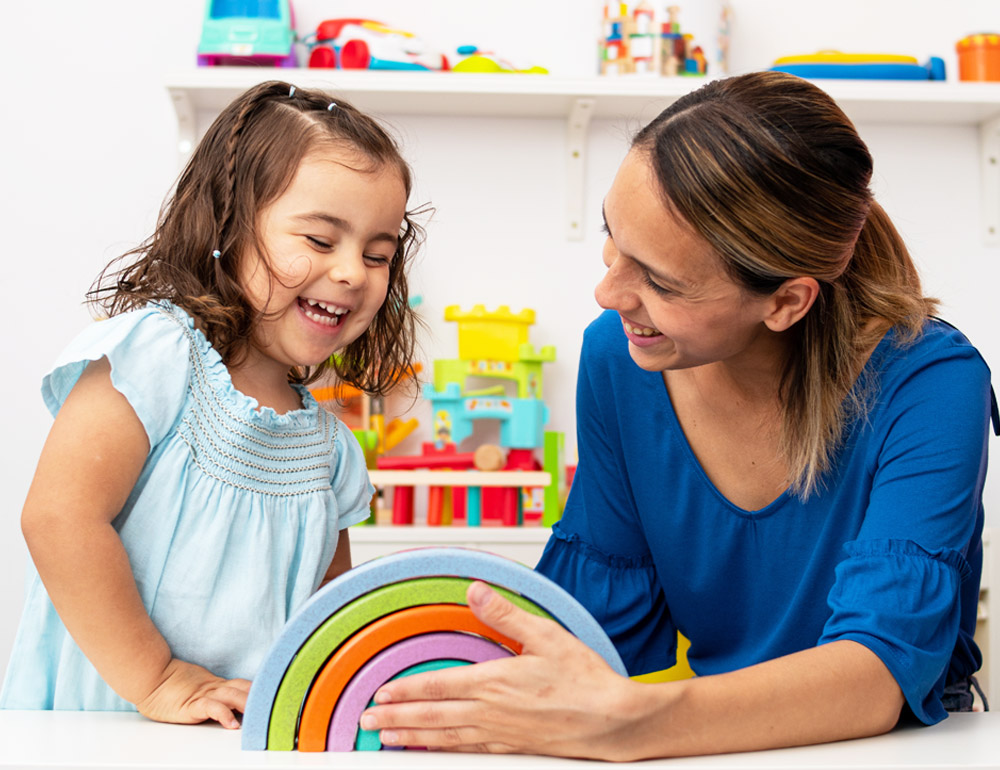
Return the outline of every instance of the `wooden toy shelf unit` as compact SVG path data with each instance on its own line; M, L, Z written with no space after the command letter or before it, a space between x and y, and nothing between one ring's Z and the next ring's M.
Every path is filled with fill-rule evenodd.
M476 74L351 72L310 69L274 69L243 67L201 68L168 76L166 86L173 100L178 123L178 151L182 162L189 156L199 136L218 111L244 90L265 79L282 78L303 87L320 88L341 94L362 109L377 115L428 115L435 116L562 119L566 121L566 231L568 239L582 239L588 126L593 118L644 123L676 99L706 82L701 78L564 78L551 76L503 77ZM825 80L819 83L856 123L972 126L978 128L983 209L982 233L985 244L1000 245L1000 83Z

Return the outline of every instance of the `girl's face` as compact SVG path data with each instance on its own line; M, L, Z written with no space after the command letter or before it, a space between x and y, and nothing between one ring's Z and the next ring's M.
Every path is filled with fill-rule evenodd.
M653 372L688 368L721 361L734 362L752 355L756 341L769 333L762 322L767 312L767 299L754 297L731 280L710 245L696 235L666 207L646 153L632 149L621 166L603 204L608 237L602 255L608 271L594 292L600 306L619 312L633 360L642 368Z
M369 163L350 150L325 147L305 156L286 192L259 213L258 226L267 257L255 253L243 255L240 265L240 281L252 306L268 313L255 330L253 346L261 362L274 364L276 375L284 377L292 366L316 365L357 338L369 327L387 295L390 265L396 249L406 203L406 191L399 170L389 166L368 170Z

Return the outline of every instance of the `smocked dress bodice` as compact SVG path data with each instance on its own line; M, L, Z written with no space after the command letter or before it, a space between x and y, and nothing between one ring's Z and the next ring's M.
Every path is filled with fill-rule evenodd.
M163 302L91 325L72 343L43 382L43 398L55 415L88 363L106 357L110 363L112 385L126 397L145 428L150 449L140 477L113 524L123 541L143 604L177 658L199 664L220 676L251 678L289 616L316 590L334 556L340 530L367 518L372 491L361 451L353 435L338 419L321 408L305 387L296 386L303 407L281 415L236 390L221 358L184 310ZM24 612L0 699L0 707L114 710L134 708L107 687L65 630L34 569L30 566Z

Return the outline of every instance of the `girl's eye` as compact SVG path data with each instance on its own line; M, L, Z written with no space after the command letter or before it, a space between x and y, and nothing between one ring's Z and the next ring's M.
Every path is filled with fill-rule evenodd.
M371 266L378 267L388 266L391 262L391 257L388 257L376 254L368 254L364 256L365 261Z
M665 296L672 294L672 291L654 282L647 273L643 275L643 280L646 285L660 295Z
M307 241L312 245L317 248L322 249L327 249L331 248L331 244L321 239L311 236L305 236Z

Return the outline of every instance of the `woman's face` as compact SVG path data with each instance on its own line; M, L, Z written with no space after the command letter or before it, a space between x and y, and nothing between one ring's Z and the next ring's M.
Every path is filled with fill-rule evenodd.
M666 207L647 154L633 148L622 164L604 201L604 216L608 236L602 255L608 271L594 292L600 306L619 312L632 358L642 368L653 372L688 368L721 361L736 363L745 358L751 364L756 344L769 334L763 322L768 310L768 298L751 294L732 281L712 248Z

